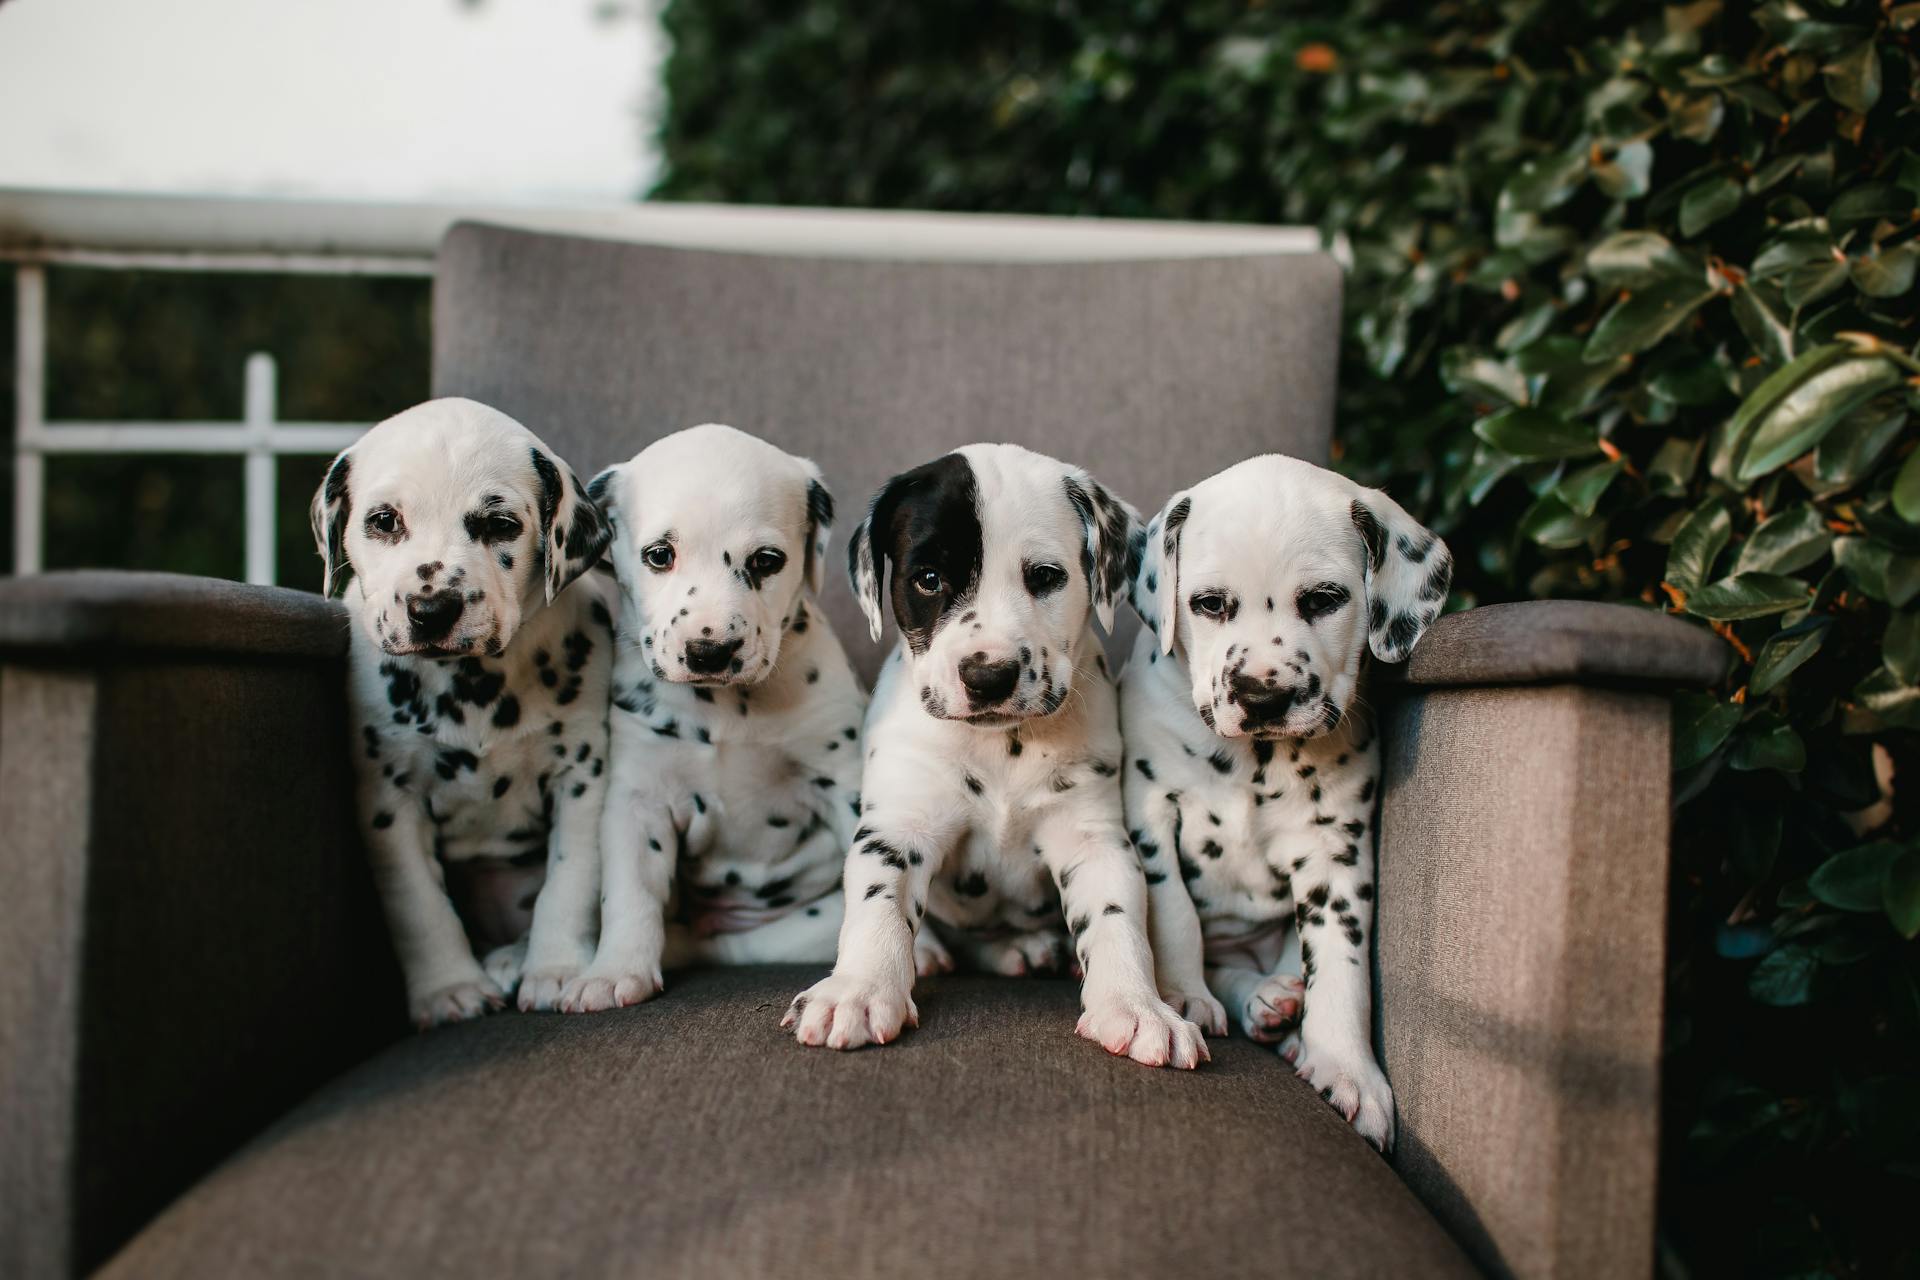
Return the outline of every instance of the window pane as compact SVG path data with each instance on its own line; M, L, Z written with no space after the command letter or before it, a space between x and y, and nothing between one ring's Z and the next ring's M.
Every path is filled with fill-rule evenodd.
M109 567L165 570L238 579L244 577L243 463L239 458L191 455L53 456L47 457L45 568Z
M332 459L328 456L287 456L278 460L277 481L278 499L276 517L276 581L279 585L309 591L319 591L321 576L321 563L311 530L309 514L311 499L321 483Z

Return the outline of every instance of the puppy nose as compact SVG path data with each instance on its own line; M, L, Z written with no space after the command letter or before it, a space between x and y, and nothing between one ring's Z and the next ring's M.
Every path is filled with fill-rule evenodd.
M729 641L693 640L687 642L685 648L685 662L690 671L701 674L716 674L727 669L744 642L740 638Z
M982 653L962 658L958 665L959 678L975 706L1000 702L1014 691L1020 672L1020 662L1013 658L996 661L987 661Z
M463 600L458 592L449 591L412 596L407 601L406 610L415 640L432 643L446 638L463 611Z
M1245 718L1250 722L1264 722L1284 717L1295 698L1294 690L1270 685L1241 677L1235 680L1233 687L1235 698L1241 705Z

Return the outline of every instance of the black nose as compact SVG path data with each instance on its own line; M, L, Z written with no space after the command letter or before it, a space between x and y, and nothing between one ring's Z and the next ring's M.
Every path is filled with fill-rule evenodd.
M716 674L726 670L742 646L742 639L728 641L694 640L685 643L685 663L690 671L700 674Z
M1233 689L1236 701L1241 705L1247 723L1264 723L1283 718L1295 700L1293 688L1281 688L1241 677L1234 680Z
M1002 701L1012 693L1019 679L1020 665L1019 660L1011 658L999 661L987 661L982 656L974 655L962 659L958 665L958 673L972 703L976 706L988 705Z
M414 596L408 599L406 609L414 640L427 643L438 643L449 634L463 611L463 600L459 593L450 591Z

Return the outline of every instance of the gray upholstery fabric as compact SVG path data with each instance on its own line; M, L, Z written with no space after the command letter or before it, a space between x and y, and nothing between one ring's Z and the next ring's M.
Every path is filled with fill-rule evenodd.
M1324 463L1330 434L1341 294L1340 270L1324 255L1088 263L992 265L810 259L678 250L463 224L445 238L435 279L434 392L480 398L519 418L586 475L631 456L657 436L705 421L725 421L819 462L840 505L836 550L885 477L971 441L1013 441L1080 464L1149 514L1173 492L1255 452L1280 451ZM831 573L823 602L858 668L870 680L885 651L871 644L842 572ZM1122 646L1137 624L1127 613Z
M1067 982L964 977L921 984L922 1026L889 1047L844 1054L798 1047L776 1024L787 1002L818 970L762 969L676 975L663 998L617 1015L500 1017L407 1040L318 1093L157 1220L104 1273L107 1277L302 1276L624 1275L722 1280L742 1276L949 1277L1246 1275L1332 1277L1472 1274L1460 1253L1381 1160L1271 1052L1242 1041L1214 1042L1214 1064L1195 1073L1158 1072L1112 1057L1071 1033L1078 1000Z
M1394 1163L1411 1187L1492 1274L1565 1277L1646 1275L1652 1266L1670 773L1668 705L1664 695L1555 685L1546 687L1429 690L1391 704L1384 723L1385 779L1380 835L1377 974L1383 1064L1395 1088L1400 1128Z
M22 578L0 578L0 651L92 652L118 654L135 651L270 658L338 658L346 653L348 635L345 609L312 593L168 573L87 570L52 573Z
M1389 682L1420 686L1521 684L1571 680L1648 687L1664 685L1710 685L1720 680L1730 655L1726 645L1702 626L1637 607L1581 601L1539 601L1491 605L1447 615L1436 621L1401 667L1381 668Z
M63 665L55 655L0 646L0 1025L0 1276L52 1276L97 1265L152 1214L291 1103L402 1031L404 1002L354 828L341 665L336 661L211 663L192 658Z

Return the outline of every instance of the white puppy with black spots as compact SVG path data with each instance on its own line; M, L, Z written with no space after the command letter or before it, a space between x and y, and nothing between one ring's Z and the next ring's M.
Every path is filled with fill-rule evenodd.
M1374 812L1381 760L1362 694L1367 657L1400 662L1442 608L1452 572L1448 549L1383 493L1297 459L1268 454L1242 462L1173 497L1144 531L1133 585L1135 606L1146 621L1121 680L1127 822L1147 876L1160 989L1174 1005L1222 1035L1230 1015L1255 1040L1273 1043L1369 1141L1384 1150L1393 1143L1393 1096L1371 1050L1369 937L1374 899Z
M662 988L662 968L692 961L728 963L828 962L841 922L840 871L858 813L864 694L826 617L809 598L820 589L834 505L817 466L731 427L708 423L666 437L596 477L589 488L615 529L612 553L621 595L612 700L610 787L602 824L603 875L601 932L595 960L563 994L565 1008L594 1010L642 1002Z
M1108 624L1123 584L1134 514L1083 471L1012 445L973 445L893 478L879 491L848 549L852 582L877 640L882 628L882 593L891 564L890 605L902 638L881 672L868 718L862 814L845 869L846 914L833 973L796 998L784 1019L801 1043L843 1049L893 1040L917 1015L911 992L916 973L944 965L943 940L977 966L1009 973L1051 966L1066 948L1063 919L1084 978L1078 1033L1140 1063L1192 1068L1208 1055L1201 1032L1158 997L1146 934L1146 888L1123 826L1117 774L1121 751L1115 694L1091 619Z
M345 602L352 616L349 691L359 804L374 875L404 975L412 1018L421 1026L473 1017L503 1003L517 982L521 1009L549 1009L592 954L598 882L598 834L606 766L606 706L612 646L612 582L603 575L581 575L598 560L610 536L601 515L569 468L524 427L501 412L468 399L440 399L412 408L376 426L333 461L311 507L327 593L346 572ZM482 890L468 899L465 923L447 891L448 868ZM474 943L492 951L483 969Z

